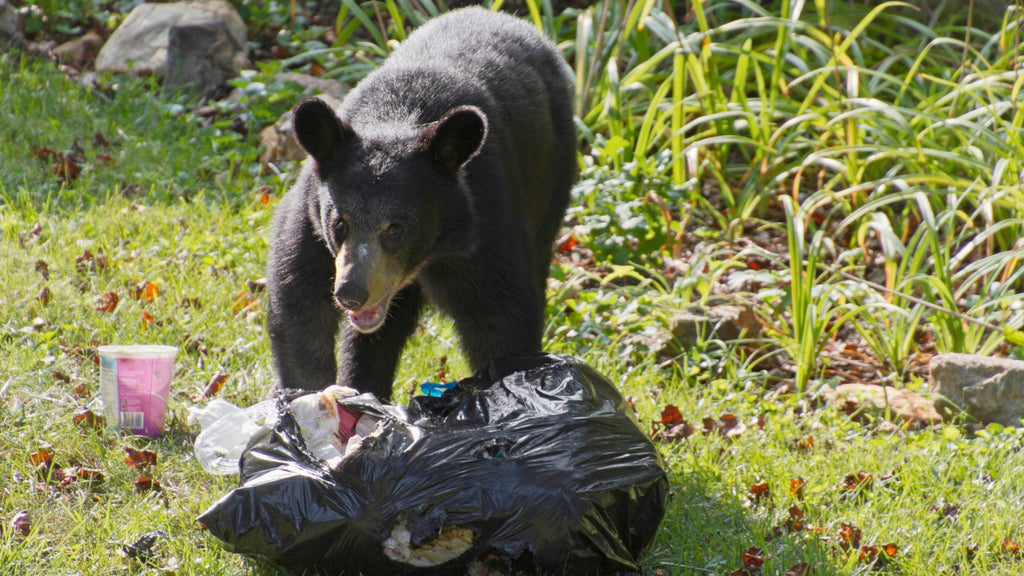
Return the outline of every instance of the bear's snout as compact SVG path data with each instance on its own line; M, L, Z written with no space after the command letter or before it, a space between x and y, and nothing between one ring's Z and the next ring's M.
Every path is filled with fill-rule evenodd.
M348 311L358 311L365 305L369 297L369 295L366 289L351 282L347 282L338 287L335 292L335 296L339 304Z

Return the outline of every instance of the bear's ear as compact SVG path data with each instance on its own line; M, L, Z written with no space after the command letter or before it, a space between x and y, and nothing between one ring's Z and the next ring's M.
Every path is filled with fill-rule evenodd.
M322 165L328 162L341 144L345 137L346 128L330 106L322 100L315 98L310 98L297 105L293 114L293 123L297 139L304 150L317 161L318 165Z
M431 154L435 162L446 171L454 174L479 152L487 133L487 119L481 110L472 106L460 106L452 109L439 120L428 127L424 134L425 149Z

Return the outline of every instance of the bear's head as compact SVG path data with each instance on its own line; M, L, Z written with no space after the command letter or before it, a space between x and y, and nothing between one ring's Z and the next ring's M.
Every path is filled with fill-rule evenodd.
M342 121L331 107L317 98L301 102L294 111L294 126L298 141L311 157L316 201L311 203L311 218L335 259L334 294L338 304L345 309L354 328L363 333L372 333L383 325L391 301L397 292L414 281L429 259L460 251L459 239L467 236L455 232L475 226L474 206L462 178L462 169L479 151L487 135L487 119L480 109L470 106L456 107L429 124L390 122L357 131Z

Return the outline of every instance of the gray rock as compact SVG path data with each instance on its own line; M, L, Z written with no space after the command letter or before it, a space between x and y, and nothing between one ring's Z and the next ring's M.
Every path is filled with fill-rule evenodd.
M930 390L940 395L942 400L935 402L938 409L949 415L962 411L984 423L996 423L1008 426L1020 426L1024 413L1024 361L995 358L965 354L942 354L934 357L930 363Z
M0 50L5 50L9 48L22 48L25 44L25 39L22 30L22 21L14 5L8 0L0 0Z
M736 340L740 338L755 338L760 335L761 326L752 310L746 307L730 305L721 305L705 309L694 307L674 316L671 321L671 332L679 349L695 345L699 339L720 339L726 341Z
M168 32L168 59L164 83L167 88L183 88L197 95L213 96L219 89L226 86L227 80L236 76L240 70L236 55L245 51L244 46L237 43L222 20L184 22L171 27Z
M78 38L71 40L53 48L51 52L54 58L63 63L78 67L82 67L87 63L95 58L102 47L104 43L104 38L94 31L90 31Z
M336 80L322 78L306 74L295 72L283 72L276 75L282 80L294 83L300 86L304 89L304 93L310 95L320 94L320 93L340 98L349 90L348 86Z
M889 420L916 427L923 427L939 423L943 420L935 407L934 400L906 389L898 389L893 387L856 383L844 383L834 387L826 386L819 392L822 398L836 405L838 410L859 419L871 412Z
M144 3L134 8L125 20L110 37L98 55L95 66L98 71L133 72L141 74L154 73L162 76L166 74L168 61L169 31L173 26L194 22L222 22L236 46L241 47L240 61L245 58L246 25L230 2L219 0L163 4Z

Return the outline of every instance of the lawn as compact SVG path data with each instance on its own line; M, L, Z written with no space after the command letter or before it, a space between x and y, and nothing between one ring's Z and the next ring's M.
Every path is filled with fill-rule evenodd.
M645 573L681 575L1020 574L1024 567L1022 431L955 420L932 426L903 426L875 413L851 414L817 397L821 388L855 380L925 392L927 360L940 352L963 352L1019 358L1023 351L1000 332L958 319L950 310L1002 327L1021 328L1024 218L1024 80L1020 7L999 14L917 11L898 4L695 2L688 11L662 12L662 3L611 1L557 15L532 1L526 16L557 41L576 71L581 174L551 275L546 340L548 350L580 357L616 382L664 455L672 486L668 513L642 564ZM204 472L191 451L199 426L187 423L188 410L216 397L247 406L271 394L274 379L265 327L264 270L272 209L291 183L291 165L260 168L256 134L297 99L296 89L271 80L286 65L353 83L387 53L388 44L431 14L430 2L382 2L380 20L369 3L341 2L341 13L326 19L301 3L293 21L285 4L238 1L259 54L268 54L238 85L251 88L239 108L217 103L214 115L198 115L195 101L163 91L155 80L98 75L89 82L43 58L15 52L0 53L0 439L0 574L90 574L271 575L276 571L225 552L195 519L238 481ZM89 414L99 414L97 345L140 342L178 345L169 428L159 439L109 432ZM395 387L404 402L423 380L469 376L450 322L430 312L403 357ZM679 310L735 303L756 313L759 337L727 341L701 334L681 351L665 352L658 342ZM42 1L53 17L31 24L35 34L70 38L86 24L117 22L117 2L83 2L81 15ZM156 533L151 557L131 553L133 542ZM141 464L137 450L155 453L155 464Z

